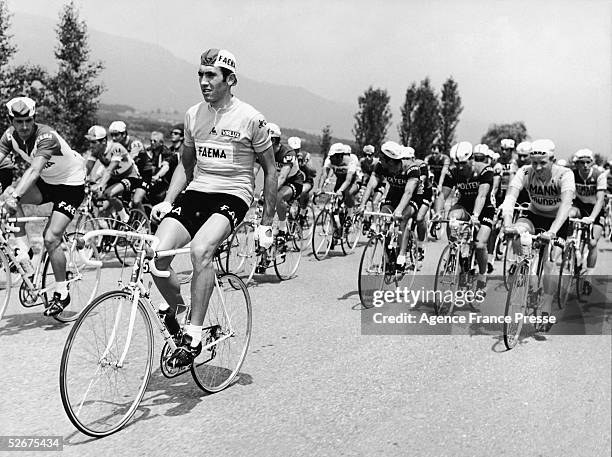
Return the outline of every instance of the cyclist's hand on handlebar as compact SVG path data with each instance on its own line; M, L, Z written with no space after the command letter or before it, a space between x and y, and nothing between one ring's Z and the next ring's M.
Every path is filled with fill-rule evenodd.
M586 224L593 224L594 220L592 217L588 216L582 218L582 222Z
M518 229L515 225L504 226L503 230L505 234L510 235L518 234Z
M9 215L12 215L16 213L17 209L18 202L14 197L10 196L8 196L5 201L4 207L7 211Z
M164 201L159 203L152 207L151 212L151 217L155 222L159 222L164 216L172 210L172 204L168 202Z
M475 225L480 225L479 216L473 215L471 215L470 218L471 222Z
M403 212L396 210L393 213L393 218L399 220L403 219Z
M540 236L542 239L550 241L555 239L557 235L553 232L551 231L547 231L542 233L541 232Z

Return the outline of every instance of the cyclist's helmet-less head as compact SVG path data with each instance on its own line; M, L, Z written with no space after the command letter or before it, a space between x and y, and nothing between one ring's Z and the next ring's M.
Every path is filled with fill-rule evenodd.
M513 151L515 147L515 143L514 139L507 138L503 139L502 139L500 143L502 156L508 156Z
M595 159L594 152L587 148L578 150L575 154L575 158L577 165L587 169L590 169L594 163Z
M339 165L342 161L346 152L345 145L341 143L335 143L331 145L328 156L331 162L335 165Z
M403 148L404 156L403 158L410 159L414 159L415 157L415 149L409 146L407 146Z
M530 153L531 160L531 164L536 173L548 172L551 170L553 162L554 162L555 146L552 140L548 139L539 139L532 142L532 149Z
M395 163L405 157L404 147L393 141L386 141L381 147L382 155L382 159L390 162Z
M108 130L111 137L115 140L123 138L127 136L127 127L124 121L113 121L110 125Z
M463 141L453 146L454 152L455 160L460 163L465 163L469 161L473 156L473 147L471 143L466 141Z
M473 147L473 153L474 161L479 162L486 162L489 156L488 152L489 148L486 144L478 144Z
M301 139L298 137L290 137L288 140L288 144L291 149L296 150L301 148Z
M280 144L281 132L280 128L277 124L269 122L266 125L268 129L271 139L272 143L276 144Z
M374 154L375 150L374 146L370 145L366 145L363 147L363 151L365 155L370 156Z

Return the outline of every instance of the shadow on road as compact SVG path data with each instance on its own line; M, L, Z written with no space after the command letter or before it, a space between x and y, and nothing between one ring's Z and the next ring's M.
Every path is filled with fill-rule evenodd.
M60 323L51 317L44 316L42 313L44 309L43 305L35 308L37 311L22 313L6 316L6 314L0 323L0 336L8 336L20 333L31 329L54 330L60 330L71 324Z

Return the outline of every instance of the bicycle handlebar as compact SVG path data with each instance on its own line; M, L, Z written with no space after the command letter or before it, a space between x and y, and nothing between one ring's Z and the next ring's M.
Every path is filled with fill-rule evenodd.
M151 250L156 251L160 243L160 239L154 235L140 233L136 232L122 231L110 229L100 229L98 230L94 230L89 232L84 235L83 240L86 242L98 236L113 236L126 238L127 240L133 239L151 242ZM171 272L165 271L161 271L157 269L154 262L149 262L149 267L151 274L160 277L169 277ZM85 262L93 266L101 266L102 262L100 261L85 259Z
M592 225L592 222L586 223L588 222L584 222L582 218L569 218L569 221L572 223L577 223L586 226Z
M387 218L393 218L393 214L391 213L374 212L370 211L364 211L363 215L364 214L366 216L371 216Z

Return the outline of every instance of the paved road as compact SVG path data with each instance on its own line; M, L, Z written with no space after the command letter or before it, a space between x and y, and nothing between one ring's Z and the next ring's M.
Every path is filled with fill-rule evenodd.
M357 285L358 253L346 257L336 254L322 262L304 256L298 277L283 284L269 278L250 289L254 307L252 341L239 383L219 394L207 395L197 388L189 374L173 379L164 379L157 366L141 406L129 426L112 436L96 441L76 431L63 412L58 387L60 355L70 327L42 317L39 309L23 309L14 300L0 326L0 359L3 367L0 435L60 435L65 439L64 454L83 456L112 455L233 455L256 456L365 455L483 456L498 455L529 456L610 456L611 360L610 336L549 336L541 340L530 338L513 350L506 353L497 335L407 336L362 336ZM432 272L443 244L430 244L423 273ZM600 272L612 269L612 243L602 244ZM110 289L116 270L105 270L103 287ZM156 351L162 346L157 337Z

